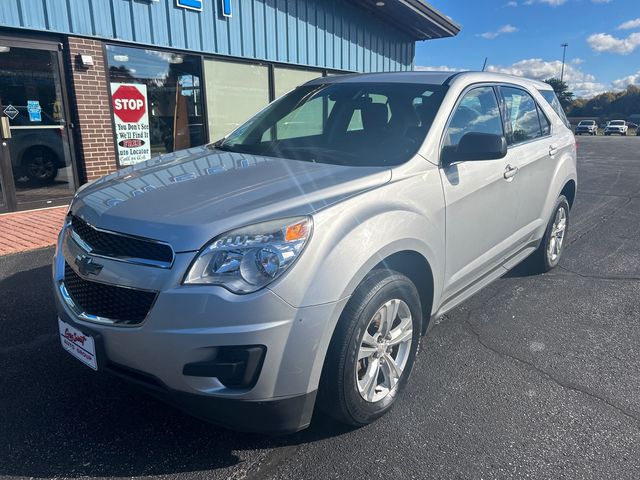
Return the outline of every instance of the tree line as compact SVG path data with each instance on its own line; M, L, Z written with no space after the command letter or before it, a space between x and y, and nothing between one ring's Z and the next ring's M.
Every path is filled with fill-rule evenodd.
M616 92L611 91L603 93L589 99L579 98L575 98L574 94L569 89L567 83L555 78L552 78L544 81L552 86L568 116L573 117L588 117L597 118L602 120L619 119L629 120L632 115L636 121L640 113L640 87L631 85L624 90Z

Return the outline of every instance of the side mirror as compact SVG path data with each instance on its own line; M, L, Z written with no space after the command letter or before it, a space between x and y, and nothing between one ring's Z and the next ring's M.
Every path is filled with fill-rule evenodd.
M507 153L507 145L506 138L502 135L498 135L486 133L468 132L460 140L456 149L447 152L445 162L449 164L461 161L477 161L499 159L504 158Z

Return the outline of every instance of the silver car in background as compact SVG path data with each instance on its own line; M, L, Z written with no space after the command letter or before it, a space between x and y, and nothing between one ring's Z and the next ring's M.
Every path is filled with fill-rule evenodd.
M165 155L125 169L82 187L72 202L55 254L53 274L62 346L91 368L113 373L196 415L236 429L286 434L308 427L315 407L350 425L367 425L389 410L408 381L421 339L434 318L445 313L531 255L530 267L541 272L557 266L567 241L569 215L577 187L575 138L549 85L496 73L407 73L332 76L314 80L283 96L218 143Z

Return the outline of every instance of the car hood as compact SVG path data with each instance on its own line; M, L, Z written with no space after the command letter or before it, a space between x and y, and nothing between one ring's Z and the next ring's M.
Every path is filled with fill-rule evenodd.
M98 228L169 242L177 252L197 250L214 237L235 228L263 221L291 216L308 215L348 197L387 183L392 178L390 169L382 167L352 167L225 152L208 147L200 147L161 156L134 166L127 167L87 185L79 190L72 205L72 213Z

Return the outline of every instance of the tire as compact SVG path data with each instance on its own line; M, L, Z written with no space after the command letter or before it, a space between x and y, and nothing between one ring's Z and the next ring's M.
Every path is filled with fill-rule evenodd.
M560 260L566 244L566 240L569 230L569 220L570 208L567 200L565 196L561 195L554 206L553 212L550 218L543 238L540 245L531 257L531 269L536 273L545 273L557 266ZM554 230L556 230L556 222L560 220L564 214L564 226L561 239L558 237L558 233L554 234ZM557 250L550 245L554 242L555 237L555 245L558 246ZM563 210L563 214L559 211Z
M56 177L58 172L57 157L49 150L45 148L35 147L29 149L23 156L22 164L29 179L35 182L43 184L51 183Z
M374 270L367 275L348 302L335 329L326 357L320 384L318 404L321 411L343 423L354 426L362 426L371 423L389 411L406 384L411 372L419 346L422 322L422 311L419 295L415 286L405 275L389 270ZM386 348L387 340L379 341L378 337L384 330L383 314L388 311L398 313L393 317L391 332L396 339L405 338L404 342ZM401 368L401 373L393 385L392 369L391 359L396 367ZM405 336L410 325L410 340ZM369 343L365 339L365 334L369 335Z

